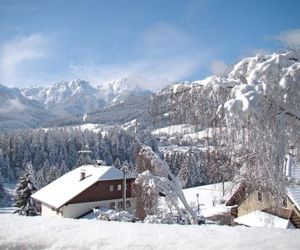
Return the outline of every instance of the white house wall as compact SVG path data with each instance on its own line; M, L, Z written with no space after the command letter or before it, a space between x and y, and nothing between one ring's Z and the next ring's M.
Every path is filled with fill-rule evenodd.
M52 209L53 208L45 204L42 204L41 207L41 214L42 216L53 217L60 217L61 215L62 214Z
M105 208L109 208L110 202L115 202L116 204L120 201L122 201L122 199L115 199L113 200L109 200L93 202L84 203L70 204L66 206L64 206L59 210L62 212L62 216L66 218L77 218L83 215L91 210L96 207ZM134 211L134 199L132 198L128 198L125 200L130 200L131 205L128 209L127 207L127 211L132 212Z

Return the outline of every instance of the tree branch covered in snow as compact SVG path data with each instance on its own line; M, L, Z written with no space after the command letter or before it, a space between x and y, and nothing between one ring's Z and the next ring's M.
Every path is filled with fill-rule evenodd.
M225 159L230 159L228 163L224 162L223 166L231 167L238 177L239 181L246 182L255 189L263 189L274 196L281 197L285 191L285 158L291 147L295 148L296 156L299 161L300 155L300 62L300 56L298 52L292 51L281 53L276 53L269 55L258 55L254 57L244 59L232 67L232 70L222 77L209 77L201 81L197 81L190 84L177 84L163 90L153 97L151 110L155 124L195 124L198 130L213 128L213 140L207 142L207 148L211 147L207 155L212 162L206 164L218 166L216 158L210 156L214 155L225 155Z
M140 149L137 155L136 160L136 168L139 174L136 180L137 192L137 210L145 210L143 211L137 211L142 215L153 214L157 201L158 195L161 194L165 195L172 203L177 210L179 214L187 223L189 222L196 223L197 219L195 214L189 206L186 201L180 185L175 176L171 173L167 164L155 153L154 153L150 147L144 145ZM186 217L182 212L178 205L178 198L182 202L190 216L190 218Z

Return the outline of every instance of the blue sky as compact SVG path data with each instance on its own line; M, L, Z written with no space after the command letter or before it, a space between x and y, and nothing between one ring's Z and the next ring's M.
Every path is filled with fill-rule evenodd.
M286 47L300 45L300 1L296 0L277 1L273 0L248 1L234 0L113 0L104 1L100 0L53 0L49 1L43 0L29 1L0 0L0 83L10 86L47 85L60 80L70 80L74 78L86 79L96 84L125 77L131 78L141 85L155 90L173 81L201 79L212 74L220 74L226 66L234 63L246 56L276 51Z

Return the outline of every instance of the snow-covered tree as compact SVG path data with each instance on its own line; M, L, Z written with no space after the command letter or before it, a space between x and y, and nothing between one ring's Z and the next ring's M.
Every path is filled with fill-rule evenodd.
M214 76L188 84L176 84L159 92L152 98L151 113L156 124L164 123L166 119L169 124L179 124L188 123L196 125L198 130L210 128L213 134L207 141L206 169L212 173L225 172L230 174L234 173L237 177L236 180L245 182L249 188L264 190L280 200L285 191L285 181L284 170L286 154L289 152L290 148L294 148L295 155L300 161L300 56L299 51L287 50L289 51L265 55L260 54L254 57L243 59L235 65L222 77Z
M189 206L182 191L181 186L177 179L171 172L168 165L148 146L142 145L138 151L136 159L136 167L138 174L138 176L135 183L138 189L137 198L137 212L144 211L147 216L147 212L153 213L156 207L157 198L159 193L165 195L177 210L179 214L186 223L197 223L196 215ZM178 199L182 202L189 216L186 216L178 206Z
M27 215L36 213L35 207L33 202L31 198L31 195L36 189L34 185L35 181L34 180L32 165L28 164L26 167L24 172L20 177L17 183L16 187L14 191L14 197L15 203L14 205L19 208L19 213L20 215L24 214Z
M3 183L3 178L1 174L1 171L0 174L0 203L1 205L2 201L4 198L5 193L4 192L3 184L2 181Z
M300 62L299 64L300 56L297 52L289 51L284 53L269 55L257 55L256 57L244 59L233 68L228 77L235 79L239 84L232 88L229 100L224 103L224 112L228 127L233 128L229 133L232 139L240 145L240 156L243 160L243 166L239 174L240 179L254 189L260 189L270 194L279 200L284 196L285 190L285 158L291 147L295 147L296 155L299 160L300 138Z
M5 181L16 181L24 169L23 162L32 162L33 168L38 175L39 180L44 179L46 180L41 182L43 186L50 180L57 176L49 175L50 172L49 167L60 169L63 161L67 170L73 169L78 161L79 156L78 151L83 149L85 145L89 145L89 147L92 152L91 159L101 159L105 160L107 164L113 164L119 157L120 163L127 160L130 166L133 161L133 153L136 143L136 138L119 127L113 128L103 128L105 133L102 131L98 132L69 128L54 128L47 130L39 129L35 130L31 129L27 130L4 133L0 134L0 169ZM41 170L47 167L47 171Z

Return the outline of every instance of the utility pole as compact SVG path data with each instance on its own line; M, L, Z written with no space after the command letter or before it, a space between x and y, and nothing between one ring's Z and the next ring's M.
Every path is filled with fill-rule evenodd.
M196 194L197 200L197 206L198 216L200 214L200 210L199 197L199 193Z
M128 170L128 166L125 165L121 167L121 169L123 172L123 210L126 211L126 187L127 189L126 180L126 173Z
M85 158L93 153L91 152L93 151L89 150L89 146L87 145L85 145L84 149L79 151L78 152L79 157L77 161L75 169L76 168L80 166L80 164L87 164L89 163L85 162Z

